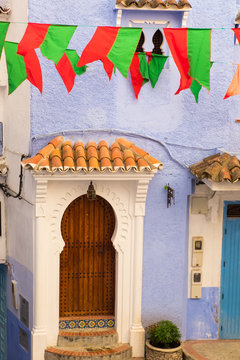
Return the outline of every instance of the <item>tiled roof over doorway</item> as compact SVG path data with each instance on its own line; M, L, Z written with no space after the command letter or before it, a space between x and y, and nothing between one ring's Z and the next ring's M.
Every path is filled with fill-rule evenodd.
M192 7L188 0L116 0L116 6L122 5L125 7L130 8L150 8L154 9L154 8L166 10L170 9L173 10L180 10L186 8L190 8Z
M215 182L220 182L227 181L233 183L240 180L240 163L237 157L226 153L221 154L219 153L214 155L213 155L203 159L203 160L190 166L189 168L192 173L200 180L207 179L211 180Z
M161 162L148 154L146 151L136 146L131 142L123 138L118 138L110 147L105 140L101 140L98 145L93 141L89 142L85 145L80 141L76 141L74 145L70 140L65 140L61 135L53 139L34 156L23 161L22 162L22 167L34 170L35 172L46 171L53 173L57 171L66 172L70 170L73 172L80 172L81 170L88 172L95 170L102 172L108 170L112 172L120 171L127 172L131 170L138 172L146 171L151 172L155 172L163 166Z

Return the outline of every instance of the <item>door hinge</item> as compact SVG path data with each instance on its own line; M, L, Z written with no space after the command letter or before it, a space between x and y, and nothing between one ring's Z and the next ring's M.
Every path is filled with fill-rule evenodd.
M222 299L224 299L224 293L222 293Z
M227 228L225 228L225 234L227 234Z
M224 268L226 264L224 260L223 265Z
M221 332L223 330L223 326L221 326Z

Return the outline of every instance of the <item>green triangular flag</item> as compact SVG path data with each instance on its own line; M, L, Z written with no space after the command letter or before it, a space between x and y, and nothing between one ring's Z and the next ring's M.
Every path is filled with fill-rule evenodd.
M139 60L140 64L139 66L139 70L142 76L143 80L142 86L149 81L149 73L147 61L146 56L146 54L142 52L139 52L138 55Z
M141 35L142 29L136 28L119 28L119 30L113 45L108 53L107 58L115 65L125 78L126 78L135 52Z
M211 29L190 29L190 27L187 31L187 48L189 64L189 74L192 78L197 80L200 84L210 90L210 68L211 46Z
M68 49L66 51L65 49L65 54L66 54L68 58L71 63L73 69L76 75L81 75L86 72L87 66L77 67L77 63L78 63L80 57L79 56L76 51L77 50Z
M10 42L5 41L4 46L6 57L7 66L8 74L9 94L11 94L27 77L26 69L25 64L23 57L23 56L17 54L18 43Z
M64 53L67 48L70 41L77 27L78 26L62 25L50 25L47 33L45 37L43 42L40 47L42 54L50 60L52 60L56 65L58 62L62 57Z
M149 76L152 88L154 88L162 71L163 68L168 57L163 55L157 54L152 53L151 55L152 57L148 65L149 71Z
M200 91L202 88L202 87L194 78L191 84L190 89L194 96L195 97L196 103L198 103L198 99ZM213 63L212 61L210 64L210 68L212 67Z
M8 22L0 22L0 58L1 60L1 56L4 43L6 36L8 30L9 24Z

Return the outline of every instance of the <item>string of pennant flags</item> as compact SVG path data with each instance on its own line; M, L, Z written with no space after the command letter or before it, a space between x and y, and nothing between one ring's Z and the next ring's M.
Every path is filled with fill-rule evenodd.
M68 49L69 44L78 26L74 25L59 25L32 23L28 23L24 34L19 43L5 41L10 22L0 22L0 59L4 47L8 73L9 95L26 79L42 93L43 86L41 66L36 50L40 48L42 55L53 62L66 87L67 91L71 91L74 85L76 75L81 75L86 72L88 64L97 61L101 61L110 81L116 67L125 78L130 74L134 92L137 99L143 85L149 81L154 89L168 57L154 52L137 51L142 32L142 28L133 28L102 26L98 26L93 36L79 57L76 49ZM210 91L210 70L213 64L211 60L211 29L175 28L163 28L164 34L172 56L180 74L180 85L175 94L179 94L183 90L190 89L198 103L199 90L203 87ZM224 98L240 94L240 64L237 64L236 72ZM240 44L240 28L232 29Z

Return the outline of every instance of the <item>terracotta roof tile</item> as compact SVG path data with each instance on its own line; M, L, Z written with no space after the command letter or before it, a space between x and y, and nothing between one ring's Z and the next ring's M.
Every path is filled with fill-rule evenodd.
M115 142L111 145L110 149L112 150L118 148L116 149L121 149L120 144L116 142Z
M60 146L63 142L64 141L64 137L62 136L58 136L56 137L49 142L51 144L56 148Z
M39 165L39 170L48 170L48 172L50 168L49 159L50 158L43 158L42 160L41 158L41 162L40 160L38 167Z
M92 146L87 147L87 159L92 159L90 158L95 157L98 161L98 155L97 148L95 148L95 147L91 145Z
M89 171L91 171L95 169L96 170L100 171L99 163L96 157L91 157L89 160Z
M162 168L162 163L149 155L146 151L134 145L131 141L121 138L114 142L110 147L105 140L101 140L98 145L92 141L85 146L82 142L78 141L73 145L71 141L64 141L63 137L59 136L50 141L49 144L42 149L34 156L28 159L22 161L22 166L27 169L28 168L32 169L37 172L42 171L54 172L58 170L62 172L66 172L70 170L74 172L78 172L82 170L89 172L96 170L102 172L108 170L112 172L115 172L120 170L124 172L132 170L139 172L145 171L152 172Z
M86 162L84 158L82 157L78 157L76 160L76 170L79 171L81 170L88 171L87 163Z
M233 156L229 154L225 153L221 155L218 153L205 158L201 161L194 164L189 167L190 171L198 178L201 180L204 179L209 179L215 182L220 182L227 181L233 183L240 180L240 163L236 156Z
M188 0L137 0L116 0L116 6L122 5L123 7L130 8L128 7L145 8L143 7L149 8L149 7L153 9L155 8L166 9L166 10L170 8L175 9L191 8L192 7Z

